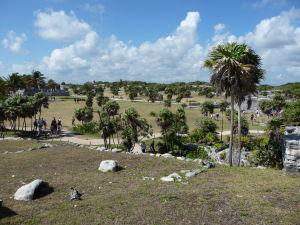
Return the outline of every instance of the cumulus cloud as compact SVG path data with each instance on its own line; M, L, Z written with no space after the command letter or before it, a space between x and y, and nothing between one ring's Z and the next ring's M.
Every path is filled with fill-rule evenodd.
M197 33L198 24L200 20L200 16L198 12L189 12L186 17L177 28L174 33L166 37L161 38L154 42L145 42L138 46L130 46L112 35L108 40L100 40L94 31L87 32L84 39L76 42L64 48L56 49L48 56L44 57L43 63L47 70L54 74L70 74L75 75L80 79L114 80L125 79L146 80L167 82L186 79L188 74L188 80L206 79L200 76L201 72L201 67L204 55L203 48L198 44ZM86 76L82 77L83 72Z
M7 33L7 38L5 38L2 42L3 47L8 49L13 52L18 53L25 53L28 51L22 48L23 43L27 40L27 37L25 33L23 33L18 36L15 31L11 30Z
M263 20L257 25L254 31L248 33L244 36L239 38L240 41L247 43L255 49L262 57L263 62L269 76L267 74L267 81L271 82L274 77L269 75L273 74L279 74L281 75L277 78L282 80L282 82L289 80L295 80L300 78L300 74L296 72L300 67L300 28L295 21L300 18L300 9L293 8L288 11L283 12L278 16Z
M96 14L101 15L105 13L105 9L104 5L100 4L92 4L86 3L83 7L83 9L91 13L92 13Z
M35 12L36 20L34 24L38 29L38 33L42 38L60 41L69 41L77 38L82 36L87 32L91 31L90 25L78 19L72 10L69 14L62 11L54 11L50 9L46 11L39 11Z
M226 26L225 24L218 24L214 26L214 30L216 34L217 33L220 32L224 30Z
M252 7L257 8L262 8L268 5L271 5L276 7L278 6L282 6L286 5L287 1L285 0L260 0L258 1L253 3L252 6Z
M80 38L62 48L55 49L47 56L43 57L42 61L37 65L30 63L22 65L13 65L17 72L23 73L26 70L39 69L44 73L59 81L84 82L90 80L106 80L110 81L122 79L152 81L157 82L166 82L200 80L208 80L209 72L202 67L203 62L207 55L207 52L214 46L222 42L235 41L248 44L262 57L263 67L267 72L266 77L266 82L271 83L282 83L294 81L299 81L300 75L300 28L297 22L300 17L300 9L293 8L288 11L284 12L277 16L260 21L252 31L238 37L228 31L225 24L217 24L215 27L215 32L209 44L204 47L199 44L197 31L200 20L200 14L197 12L189 12L172 34L161 38L153 42L145 42L138 46L135 46L118 39L116 36L112 36L107 39L100 39L97 33L87 24L88 29L83 30ZM50 14L59 12L50 11ZM66 15L62 10L61 14Z

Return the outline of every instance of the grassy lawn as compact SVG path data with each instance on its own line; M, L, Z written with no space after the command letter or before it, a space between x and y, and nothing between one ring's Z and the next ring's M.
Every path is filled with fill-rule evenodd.
M0 159L0 197L4 202L5 208L0 209L0 224L60 224L64 225L85 224L212 224L299 224L300 218L300 197L298 193L300 186L300 176L287 175L282 171L270 169L263 170L252 168L231 168L223 166L208 170L188 180L188 184L174 183L165 183L159 180L161 176L184 169L190 169L198 167L195 163L178 161L173 159L166 159L96 151L65 146L15 154L3 155ZM45 180L54 188L54 192L48 195L30 202L16 201L10 198L21 185L38 178ZM113 159L118 161L120 165L127 168L116 173L102 173L97 171L101 160ZM69 187L74 187L84 193L82 201L69 201ZM142 181L143 176L155 177L155 181ZM17 143L12 141L11 146L18 147ZM1 144L0 150L4 149Z
M21 150L25 150L32 147L38 147L42 145L40 144L30 140L21 140L15 141L1 140L0 143L1 147L0 148L0 154L6 152L6 151L11 152L15 152Z
M63 101L57 101L49 103L49 109L42 109L42 117L47 120L48 128L53 117L60 118L62 119L63 127L68 128L72 128L72 118L74 115L74 110L84 106L85 104L84 102L76 103L70 97ZM150 112L152 111L158 114L161 109L165 107L163 106L165 105L157 103L140 102L122 101L122 100L117 102L120 104L120 111L123 112L128 108L132 107L136 109L140 113L141 117L145 117L153 127L154 132L159 132L160 130L156 123L156 118L149 115ZM196 121L200 119L203 116L200 112L200 110L192 109L186 109L187 123L190 129L193 130L196 126ZM250 124L250 129L261 130L265 127L259 126L258 122L266 122L268 119L264 116L260 117L254 125ZM224 117L224 130L229 130L229 121ZM179 104L172 104L171 110L175 112L180 106ZM221 120L216 121L220 131L221 125ZM98 120L98 116L95 112L94 116L94 120ZM94 103L94 109L97 110L98 106ZM220 113L217 109L214 113ZM249 120L250 115L246 115ZM26 123L30 124L29 119ZM76 123L80 123L77 120Z

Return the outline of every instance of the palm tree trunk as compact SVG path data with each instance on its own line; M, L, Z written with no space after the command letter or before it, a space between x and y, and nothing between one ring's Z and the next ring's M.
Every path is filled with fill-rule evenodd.
M221 140L222 142L223 129L223 112L222 110L222 115L221 128Z
M233 147L233 139L234 117L234 97L235 96L231 95L231 112L230 129L230 135L229 152L229 164L230 166L234 165L232 163Z
M32 116L31 119L31 132L32 130L32 124L33 126L32 121Z
M239 100L238 105L238 166L240 166L241 152L241 103Z

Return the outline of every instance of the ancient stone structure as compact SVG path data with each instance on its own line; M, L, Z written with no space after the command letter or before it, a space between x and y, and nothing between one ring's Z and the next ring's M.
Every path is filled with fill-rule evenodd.
M283 147L284 145L283 154L283 162L284 168L286 171L295 172L300 172L300 127L286 127L286 131L283 138Z

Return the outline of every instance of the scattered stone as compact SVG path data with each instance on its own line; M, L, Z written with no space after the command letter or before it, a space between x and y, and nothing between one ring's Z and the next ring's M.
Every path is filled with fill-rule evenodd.
M107 149L104 147L99 147L95 150L101 151L105 151Z
M181 177L180 175L176 173L173 173L169 175L165 177L163 177L159 178L163 181L168 182L175 182L176 180L181 181Z
M174 158L174 156L168 153L163 154L161 156L165 158Z
M190 158L186 158L185 161L190 162L192 162L194 160Z
M157 156L153 153L149 153L149 156L153 156L151 157Z
M158 153L154 156L159 157L162 155L159 153Z
M70 193L70 200L81 200L82 194L83 193L81 193L77 190L75 188L71 187L70 190L71 188Z
M214 168L215 167L215 163L211 162L207 160L202 160L202 162L201 163L203 168Z
M111 151L115 153L119 153L122 152L122 149L115 148L111 150Z
M252 166L251 165L249 161L244 159L242 160L241 161L241 166L248 167Z
M159 178L163 181L168 182L175 182L175 179L171 177L167 176L165 177L163 177Z
M98 170L102 171L103 172L116 172L118 167L117 161L113 160L105 160L101 162Z
M185 160L185 157L177 157L177 160L181 160L181 161Z
M184 174L188 172L190 172L190 170L181 170L180 173Z
M150 180L154 181L156 179L153 177L143 177L142 180Z
M200 164L201 166L202 162L202 159L194 159L193 161Z
M14 197L15 200L19 200L28 201L33 199L34 193L37 188L43 183L46 183L38 178L30 183L23 186L18 189L15 194Z
M16 176L14 175L10 176L13 178Z
M193 170L189 172L185 173L185 176L188 178L193 177L197 175L202 172L204 172L202 170L198 169L194 170Z
M262 166L258 166L254 168L261 169L266 169L266 167Z
M79 145L80 148L84 148L86 146L82 145Z

